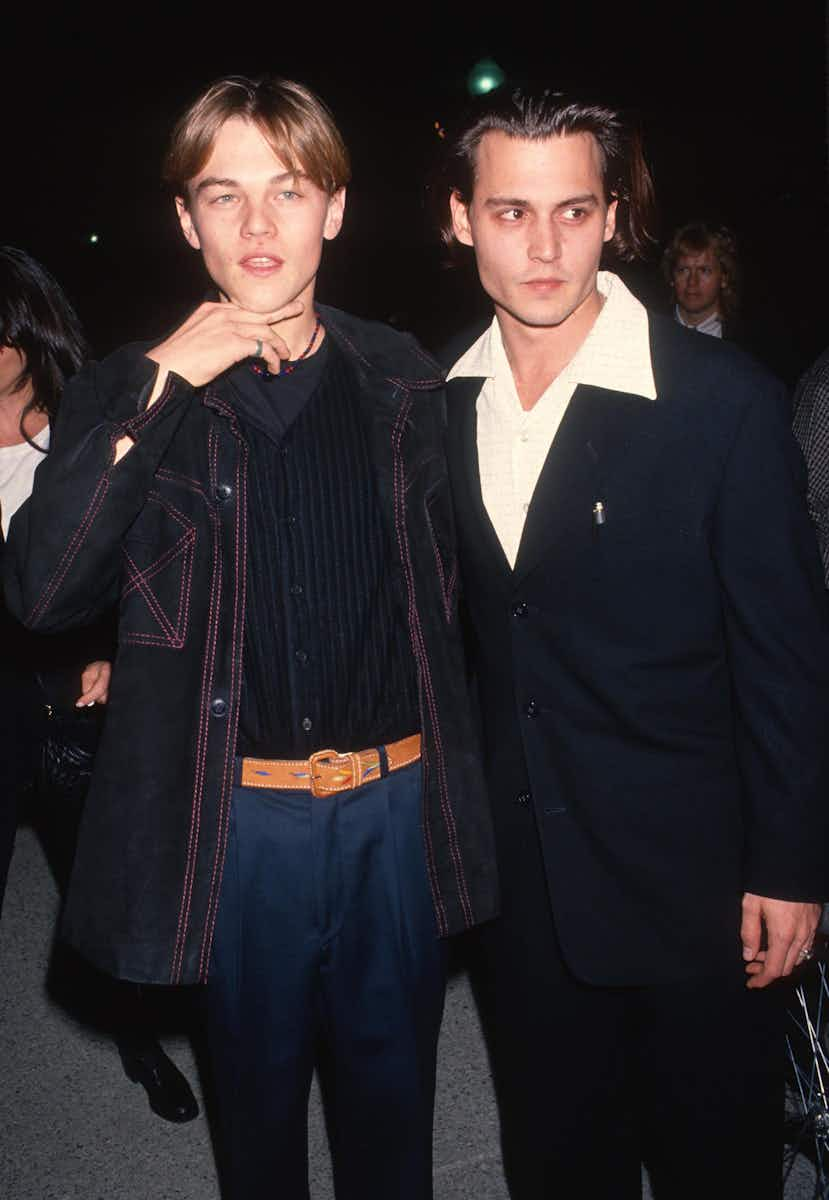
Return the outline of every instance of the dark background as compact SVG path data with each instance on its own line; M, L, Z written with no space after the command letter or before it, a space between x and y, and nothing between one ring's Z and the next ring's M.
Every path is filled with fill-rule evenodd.
M53 270L80 311L98 356L122 341L159 335L200 299L205 285L197 257L186 247L159 179L160 158L173 120L201 88L220 74L273 72L297 78L318 90L334 110L352 152L354 172L343 235L327 248L318 295L361 314L395 320L434 346L482 310L476 289L463 269L447 270L427 201L425 182L441 146L433 122L448 125L465 98L466 75L476 60L491 55L513 81L534 79L639 110L656 182L663 238L679 222L700 215L727 222L738 234L744 266L746 316L768 360L791 379L828 343L827 314L826 14L823 3L776 6L776 16L748 3L680 11L632 5L622 14L594 6L523 7L516 2L467 12L467 21L452 21L441 8L391 8L380 18L359 7L337 16L309 3L302 11L238 6L176 18L151 10L98 17L44 13L5 29L0 52L2 107L0 241L24 247ZM624 273L647 303L668 306L655 262Z

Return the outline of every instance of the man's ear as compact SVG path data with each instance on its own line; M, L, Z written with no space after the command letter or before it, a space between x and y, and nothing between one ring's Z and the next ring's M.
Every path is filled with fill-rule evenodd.
M457 240L463 244L473 246L474 242L469 217L468 208L457 191L450 193L449 201L452 220L453 231Z
M330 241L337 236L340 231L343 221L346 196L346 188L341 186L329 199L323 231L323 238Z
M190 246L197 250L201 250L200 241L185 199L184 197L178 196L175 199L176 210L180 225L185 238Z
M604 242L608 242L614 237L616 228L616 217L618 201L614 199L609 205L607 210L603 238Z

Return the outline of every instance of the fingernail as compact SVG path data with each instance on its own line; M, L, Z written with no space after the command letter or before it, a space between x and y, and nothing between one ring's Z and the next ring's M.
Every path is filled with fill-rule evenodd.
M744 945L742 949L743 957L745 961L751 961L754 955L750 947Z

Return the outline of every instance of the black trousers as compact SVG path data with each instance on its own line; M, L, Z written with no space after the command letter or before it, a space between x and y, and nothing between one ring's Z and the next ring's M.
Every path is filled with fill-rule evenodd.
M767 1200L781 1196L784 1047L782 990L748 992L737 944L733 968L662 986L627 988L592 987L573 977L562 957L553 922L533 813L523 806L505 821L498 819L503 916L473 935L470 946L473 974L494 1067L499 1104L505 1167L512 1200L549 1200L580 1195L595 1200L632 1200L641 1196L641 1162L646 1162L657 1200L732 1200L737 1195Z
M325 1102L337 1200L429 1200L432 1194L432 1124L437 1043L445 986L445 945L438 940L424 854L420 763L332 797L235 787L231 826L207 992L209 1050L215 1078L224 1195L230 1200L304 1200L308 1195L307 1140L308 1097L314 1069L318 1067Z

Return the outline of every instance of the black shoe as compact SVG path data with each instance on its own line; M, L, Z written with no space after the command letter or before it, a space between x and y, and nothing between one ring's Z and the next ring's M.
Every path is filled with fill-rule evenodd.
M181 1124L192 1120L200 1114L198 1104L187 1080L157 1042L149 1041L138 1048L119 1046L119 1052L126 1075L132 1082L138 1082L145 1088L152 1111L164 1119Z

